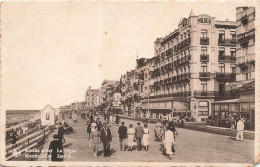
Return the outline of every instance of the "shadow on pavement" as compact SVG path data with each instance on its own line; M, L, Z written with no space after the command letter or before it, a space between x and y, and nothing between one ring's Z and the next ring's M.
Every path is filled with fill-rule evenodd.
M62 147L64 148L68 147L72 145L72 143L67 143L69 144L66 144Z

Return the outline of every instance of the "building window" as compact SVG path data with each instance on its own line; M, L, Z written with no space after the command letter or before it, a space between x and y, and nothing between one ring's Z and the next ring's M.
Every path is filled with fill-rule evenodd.
M231 31L230 33L232 41L236 41L236 32L235 31Z
M198 115L202 116L206 116L209 115L209 105L207 101L201 101L203 102L199 102L198 109Z
M236 68L235 65L230 65L232 75L233 74L237 73L236 72Z
M225 72L225 64L219 64L219 72L222 74L226 73Z
M220 31L219 34L219 41L223 42L225 39L225 31Z
M207 71L207 64L205 63L201 63L201 71L204 73L208 72Z
M201 54L203 55L207 55L207 47L201 47Z
M50 120L50 113L46 113L46 120Z
M201 88L202 92L207 92L207 81L203 81L205 82L201 82Z
M219 56L224 56L225 54L225 48L219 48Z
M236 49L234 48L230 48L230 52L231 58L235 58L236 56Z
M203 29L201 31L201 37L205 39L206 37L207 39L207 30Z

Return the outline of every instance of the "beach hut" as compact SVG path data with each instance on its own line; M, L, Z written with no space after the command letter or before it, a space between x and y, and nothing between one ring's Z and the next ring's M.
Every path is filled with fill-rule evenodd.
M41 125L44 126L50 126L55 125L55 110L49 105L47 105L40 111L41 115Z

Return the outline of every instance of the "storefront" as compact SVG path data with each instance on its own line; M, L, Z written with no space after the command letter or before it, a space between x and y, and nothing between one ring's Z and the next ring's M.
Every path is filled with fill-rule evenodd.
M245 129L255 130L255 91L253 90L248 89L240 92L240 110L241 118L244 118L245 122Z
M213 103L212 104L212 125L220 127L224 127L229 128L231 127L230 121L232 118L235 120L242 118L244 119L245 130L254 130L255 126L255 114L254 103L252 102L247 102L243 101L243 95L241 94L239 99L235 99L223 101L217 101Z
M224 127L229 128L230 126L230 121L232 118L233 116L234 120L240 118L239 105L239 99L231 99L233 100L217 101L213 103L212 104L212 125L220 127Z

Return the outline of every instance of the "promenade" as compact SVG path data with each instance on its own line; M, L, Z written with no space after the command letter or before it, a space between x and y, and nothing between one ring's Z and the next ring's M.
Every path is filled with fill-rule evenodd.
M232 137L223 135L215 134L187 129L180 128L176 128L179 135L176 139L176 144L175 148L176 152L172 160L167 159L159 150L161 143L154 141L154 124L148 124L150 133L149 140L149 151L139 151L135 150L131 152L129 151L120 151L118 134L117 132L118 128L115 124L111 125L111 130L113 138L111 145L111 150L112 154L111 157L104 157L103 152L103 146L100 142L98 157L94 157L92 149L89 146L91 142L88 138L86 130L86 120L84 120L79 117L77 122L73 128L77 131L74 133L65 135L66 140L65 147L65 155L66 157L64 161L75 161L98 162L171 162L179 162L194 163L198 162L207 163L253 163L254 151L254 140L244 139L244 141L235 141ZM127 127L128 127L131 122L136 127L137 120L122 119L120 120L125 122ZM103 120L103 116L99 116L102 122ZM46 148L49 142L47 142L44 147ZM47 160L43 158L39 160Z

